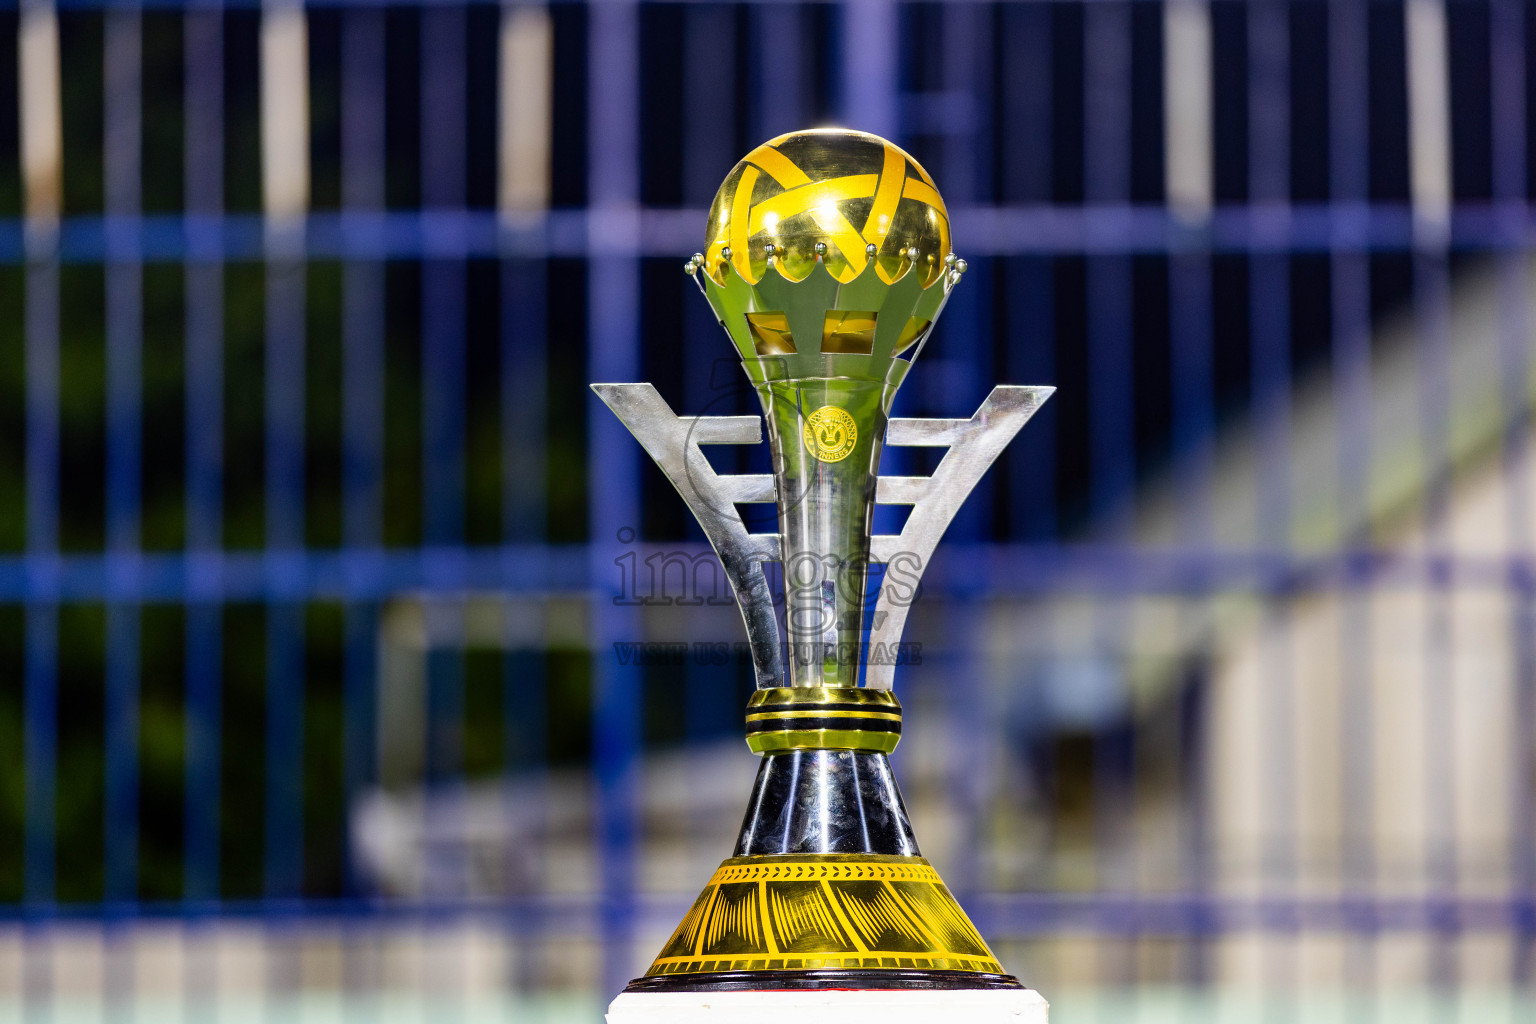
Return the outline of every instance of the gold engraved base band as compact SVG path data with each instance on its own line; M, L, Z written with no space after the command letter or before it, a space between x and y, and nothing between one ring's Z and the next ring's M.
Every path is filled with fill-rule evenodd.
M723 862L645 976L820 970L862 971L943 971L1003 975L1000 964L932 867L924 858L856 854L730 858Z

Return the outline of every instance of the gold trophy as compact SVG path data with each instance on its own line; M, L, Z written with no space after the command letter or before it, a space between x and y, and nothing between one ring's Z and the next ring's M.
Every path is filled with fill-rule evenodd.
M763 417L677 417L650 384L596 384L592 387L646 449L688 503L718 555L744 617L758 688L746 708L747 745L762 761L734 854L722 863L646 972L625 993L805 989L1020 989L919 850L888 759L900 739L903 712L891 686L916 581L965 496L1053 388L998 386L969 419L890 419L891 404L967 265L951 252L949 216L932 178L909 154L878 136L830 128L787 134L752 150L727 176L710 210L707 249L685 264L719 317L763 406ZM758 444L766 420L773 474L717 475L700 451L700 444ZM884 445L947 448L931 477L878 476ZM736 505L776 503L779 533L749 533ZM871 535L876 503L912 506L900 535ZM784 599L781 622L763 567L781 561ZM871 608L865 594L874 564L886 565L885 582Z

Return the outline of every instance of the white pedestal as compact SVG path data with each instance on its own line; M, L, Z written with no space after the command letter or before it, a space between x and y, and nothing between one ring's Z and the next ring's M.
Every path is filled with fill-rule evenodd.
M710 993L625 993L612 1002L606 1016L607 1024L956 1024L1048 1024L1048 1002L1034 990L926 991L897 990L859 991L757 991Z

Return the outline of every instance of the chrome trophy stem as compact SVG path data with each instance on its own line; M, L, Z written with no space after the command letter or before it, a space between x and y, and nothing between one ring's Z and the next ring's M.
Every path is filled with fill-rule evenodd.
M841 379L813 379L765 382L757 387L766 415L773 460L781 536L790 684L797 686L857 686L868 573L871 528L889 387L882 382ZM848 424L818 422L818 417L830 417L834 412Z

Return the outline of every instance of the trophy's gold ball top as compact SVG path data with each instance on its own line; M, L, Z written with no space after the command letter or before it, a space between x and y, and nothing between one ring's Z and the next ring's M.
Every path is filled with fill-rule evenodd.
M777 137L751 151L730 171L712 203L702 269L721 285L729 268L754 284L772 267L789 279L803 280L821 260L832 277L845 283L861 275L872 261L879 277L888 284L915 268L927 288L943 274L951 246L948 212L931 177L912 156L885 139L863 132L835 128L800 131Z

